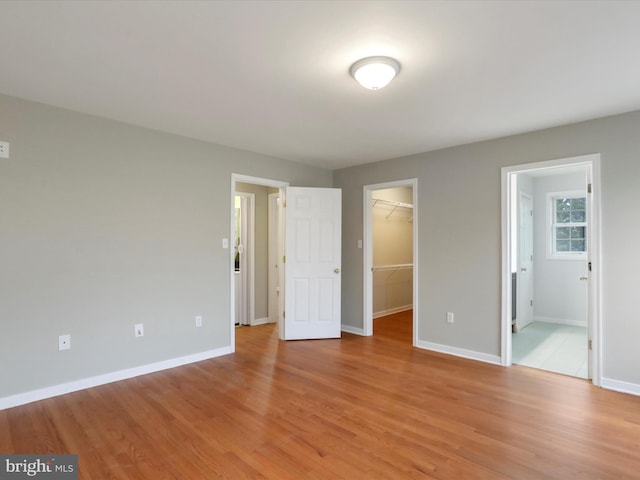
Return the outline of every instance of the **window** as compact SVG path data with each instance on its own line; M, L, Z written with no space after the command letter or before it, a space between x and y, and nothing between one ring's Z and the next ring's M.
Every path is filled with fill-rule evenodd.
M587 251L587 222L586 197L584 192L557 192L548 195L551 219L550 226L550 257L555 258L581 258L585 256Z

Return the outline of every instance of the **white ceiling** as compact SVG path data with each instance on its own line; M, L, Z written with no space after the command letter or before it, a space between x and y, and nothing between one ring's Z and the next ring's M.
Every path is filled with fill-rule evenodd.
M205 1L74 2L54 1L0 1L0 92L151 128L329 168L339 168L640 109L640 2L590 1L456 1ZM403 65L399 75L385 90L365 91L347 73L353 61L372 55L391 55Z

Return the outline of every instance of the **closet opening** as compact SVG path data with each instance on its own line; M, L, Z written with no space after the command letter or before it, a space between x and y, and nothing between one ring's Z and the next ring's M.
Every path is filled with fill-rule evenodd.
M416 346L417 332L417 267L417 179L364 186L365 233L365 276L364 335L376 335L376 323L398 338L405 338Z

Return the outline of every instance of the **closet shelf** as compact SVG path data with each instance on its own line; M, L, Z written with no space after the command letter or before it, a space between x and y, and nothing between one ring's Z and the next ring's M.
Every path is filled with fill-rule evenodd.
M396 264L384 265L376 266L372 267L372 272L380 271L393 270L408 269L413 268L413 263L408 263L410 264Z
M373 199L373 203L372 206L375 207L378 205L384 205L393 207L393 209L387 214L385 218L387 219L399 208L404 208L413 210L413 204L396 201L391 200L379 199ZM412 222L413 216L412 215L408 222Z

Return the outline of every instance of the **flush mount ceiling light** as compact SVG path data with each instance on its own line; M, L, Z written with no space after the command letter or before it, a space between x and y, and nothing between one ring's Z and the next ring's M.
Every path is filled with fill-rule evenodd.
M368 89L375 90L383 88L397 75L400 70L400 65L398 61L390 57L378 56L374 56L361 59L353 64L350 69L350 73L359 84Z

